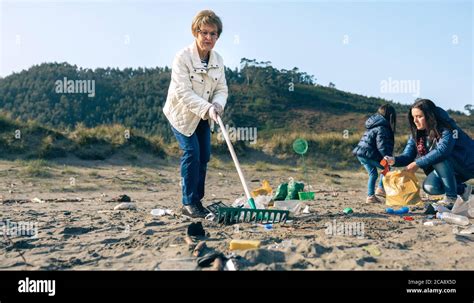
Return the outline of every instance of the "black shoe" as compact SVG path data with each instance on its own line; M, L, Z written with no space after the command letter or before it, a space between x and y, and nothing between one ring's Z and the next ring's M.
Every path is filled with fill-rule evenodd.
M200 211L201 212L205 214L206 215L210 213L210 211L208 210L203 206L201 201L197 202L195 205Z
M182 214L193 218L203 218L207 215L205 213L201 212L199 208L195 205L183 205L182 210Z

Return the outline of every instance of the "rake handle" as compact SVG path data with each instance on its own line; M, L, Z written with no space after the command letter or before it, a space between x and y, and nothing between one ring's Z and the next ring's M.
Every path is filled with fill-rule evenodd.
M240 164L226 129L220 116L218 115L217 114L217 119L223 135L227 144L228 148L234 163L239 176L241 182L245 192L246 196L249 201L252 208L255 208L255 205L252 206L253 199L251 196L247 185L243 174L241 169Z

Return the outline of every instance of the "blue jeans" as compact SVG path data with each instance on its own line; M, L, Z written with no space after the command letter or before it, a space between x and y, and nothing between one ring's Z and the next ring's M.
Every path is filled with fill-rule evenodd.
M448 159L435 164L424 173L429 172L429 173L423 183L423 188L425 192L431 195L440 195L444 194L449 197L456 198L458 194L462 195L466 186L464 182L474 177L463 171L463 168L450 159Z
M182 194L182 203L185 205L189 205L197 203L204 197L205 191L205 183L207 164L210 159L210 151L211 147L210 140L210 128L207 120L201 120L195 132L189 137L182 134L172 127L171 127L174 134L183 153L181 160Z
M378 177L378 173L377 168L384 169L382 165L377 161L370 159L358 156L357 158L367 171L369 175L368 184L368 196L373 196L375 193L375 185ZM383 179L383 175L381 175L381 176L378 187L383 189L383 185L382 181Z

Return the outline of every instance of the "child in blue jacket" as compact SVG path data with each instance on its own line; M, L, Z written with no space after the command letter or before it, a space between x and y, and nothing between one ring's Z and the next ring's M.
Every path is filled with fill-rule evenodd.
M377 195L385 197L385 192L383 188L382 180L383 176L381 178L377 190L375 190L375 186L378 176L377 168L383 169L379 162L386 156L392 156L394 147L394 136L396 129L396 111L390 104L385 104L378 108L377 113L369 118L365 124L367 130L354 150L353 153L368 172L369 176L368 185L368 193L366 201L368 203L382 203L376 196Z

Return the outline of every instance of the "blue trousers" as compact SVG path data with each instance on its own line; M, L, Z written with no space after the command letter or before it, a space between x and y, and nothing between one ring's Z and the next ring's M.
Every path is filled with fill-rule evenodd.
M189 137L182 134L172 127L172 130L178 142L180 148L183 152L180 165L182 182L182 203L185 205L189 205L197 203L204 197L205 191L205 181L207 168L207 164L210 159L210 151L211 147L210 140L210 128L207 120L201 120L195 132Z
M384 169L382 165L377 161L370 159L358 156L357 158L367 171L369 175L368 184L368 196L373 196L375 193L375 185L378 177L378 173L377 168L382 169ZM379 183L379 188L383 188L383 182L382 184L383 176L382 174Z
M435 164L427 170L424 170L427 176L423 183L423 188L425 192L431 195L440 195L444 194L449 197L456 198L458 194L462 195L466 186L464 182L474 177L473 174L466 171L454 161L450 159L448 159Z

